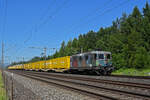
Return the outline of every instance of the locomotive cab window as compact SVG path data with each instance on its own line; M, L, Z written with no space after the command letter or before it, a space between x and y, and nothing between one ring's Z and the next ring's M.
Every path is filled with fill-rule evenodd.
M94 58L96 61L97 57L97 54L94 54Z
M99 54L99 59L104 59L104 54Z
M79 57L79 61L82 61L82 57L80 55Z
M106 54L106 59L111 59L111 55L110 54Z
M88 55L87 56L86 54L85 59L88 60Z

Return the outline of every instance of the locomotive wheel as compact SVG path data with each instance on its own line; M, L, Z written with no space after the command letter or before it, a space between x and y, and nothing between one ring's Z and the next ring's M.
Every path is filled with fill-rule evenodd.
M100 75L102 74L98 71L93 71L97 74L95 75Z
M109 71L108 70L107 75L111 75L111 71Z

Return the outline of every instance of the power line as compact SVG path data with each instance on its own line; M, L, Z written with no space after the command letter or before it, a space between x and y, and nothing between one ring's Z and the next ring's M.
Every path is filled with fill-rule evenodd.
M80 19L79 21L80 23L83 19L88 18L92 15L94 15L91 13L96 12L97 12L103 8L101 7L99 7L97 8L86 16ZM42 23L40 24L38 30L42 25L46 24L47 21L48 23L48 19L54 18L53 17L53 16L49 16L47 19L47 20L46 20ZM112 0L108 0L104 3L103 7L105 7L112 2ZM65 4L67 0L64 2ZM57 9L56 12L58 11Z
M39 23L35 23L33 27L32 25L32 28L28 31L30 32L25 32L27 33L25 34L30 33L28 38L27 36L27 39L23 40L23 42L22 46L30 40L33 34L34 29L38 24ZM38 21L42 21L47 13L49 12L49 9L50 11L52 7L56 2L58 0L53 0L53 2L49 4L49 6L47 8L40 17L40 20ZM23 47L21 48L22 47L18 47L16 54L19 50L23 49Z
M6 20L7 14L7 0L5 0L4 5L4 18L2 32L2 50L1 54L2 52L1 57L1 64L3 70L4 64L4 35L6 27L6 23L7 19Z
M66 0L61 4L63 5L59 5L61 6L57 7L55 11L44 20L44 19L44 16L40 18L43 19L43 21L41 21L41 23L35 25L36 27L35 26L33 31L32 29L32 32L30 34L30 38L29 39L24 41L24 43L28 42L31 38L33 36L33 32L35 32L35 33L38 32L38 31L41 27L47 23L48 23L49 20L54 18L55 17L58 12L59 14L59 10L60 12L61 10L64 6L65 5L67 4L68 0ZM48 7L48 9L49 9L49 8Z
M113 10L120 7L122 7L124 4L128 3L130 0L125 0L124 2L122 2L114 6L112 6L107 9L106 10L104 9L104 10L102 10L102 12L99 12L101 14L97 15L97 16L91 19L87 20L86 23L80 23L80 24L78 24L78 26L75 26L73 29L76 29L77 30L77 29L83 28L81 26L88 24L89 22L91 22L91 21L95 21L97 18L100 18L98 16L102 16L107 13L112 11ZM81 21L82 22L82 21ZM79 27L80 26L80 27Z
M103 10L99 15L100 16L102 16L107 13L115 9L120 7L125 4L127 3L125 2L129 2L129 0L124 2L119 3L119 4L120 5L112 6L109 8L105 10L104 8L104 12ZM44 23L39 24L39 27L37 28L39 31L40 27L41 27L48 22L48 20L53 18L55 16L50 16L44 21L42 22ZM88 23L96 19L97 17L97 16L92 19L88 20L88 21L87 24ZM60 10L56 10L56 14L58 11ZM96 10L96 12L98 11L100 10ZM25 41L24 45L26 43ZM85 23L81 23L84 24L85 24ZM68 0L64 0L66 1ZM62 7L63 7L63 6L62 5ZM90 15L91 15L91 14L90 13ZM34 31L35 31L35 30L34 29ZM37 30L36 31L37 33ZM32 34L33 34L33 33L32 32ZM28 41L29 41L29 40L28 39Z
M3 22L2 35L2 41L4 41L4 36L6 29L7 17L7 4L8 6L7 0L3 0L5 1L4 4L4 17Z
M107 7L107 5L108 5L114 0L107 0L102 6L98 7L97 8L93 10L85 16L84 16L77 21L77 22L81 22L86 19L88 19L91 15L92 17L93 13L97 13L99 11L103 9L103 7ZM78 25L78 23L74 24L76 25L72 24L71 27L71 28L68 29L74 28L72 27Z
M34 25L38 27L34 27L29 31L31 31L30 36L26 39L24 40L23 44L27 43L33 36L33 32L37 32L43 25L47 23L49 19L51 19L55 17L58 12L59 14L59 10L60 12L61 10L64 6L65 5L67 4L68 0L64 0L64 2L59 6L58 6L56 10L44 20L44 16L39 19L43 19L44 21L43 22L39 24L37 23L38 24ZM17 52L21 49L23 48L21 48L19 49L18 47ZM49 12L47 11L51 9L49 8L48 8L46 12ZM44 13L43 15L45 15ZM55 1L56 1L57 0L55 0ZM53 16L52 17L52 15L53 15Z
M66 28L67 32L65 33L70 32L67 30L74 29L74 27L78 26L78 23L76 22L80 22L79 23L86 19L88 19L91 15L92 17L93 13L97 13L99 11L103 9L103 7L107 7L108 5L112 3L113 0L106 0L106 2L103 2L105 3L101 6L94 9L95 10L89 11L91 12L86 15L82 17L77 21L75 22L77 23L71 24L69 28L67 26Z
M43 47L45 48L37 47L30 47L28 48L34 49L38 49L43 50L44 57L43 55L44 59L45 63L44 61L44 66L46 69L46 62L47 52L48 48L50 50L56 50L56 48L51 48Z
M43 24L42 22L39 26L40 27L48 22L49 19L54 18L57 13L59 13L59 10L60 12L64 5L66 5L68 2L68 0L65 0L62 4L62 5L57 8L56 9L53 13L49 16L48 17L44 22L43 20Z
M131 0L126 0L123 2L119 3L119 5L115 5L114 7L109 8L103 12L98 15L101 16L102 16L107 13L110 12L115 9L121 7L130 1ZM93 19L86 21L89 22L93 21L94 18L94 20L98 18L98 16L94 17Z
M54 5L55 4L57 0L52 0L54 1L50 4L41 17L40 20L43 20L46 15L49 11L50 10L51 10L52 5Z
M52 4L51 2L50 4L41 16L39 21L45 20L44 19L47 13L51 10L52 6L56 3L57 0L53 0ZM39 25L38 24L37 22L31 29L29 32L30 32L30 34L28 38L24 40L24 43L28 42L31 38L33 34L33 31L37 30L33 28L37 28L35 27ZM27 33L28 33L28 32L27 31Z

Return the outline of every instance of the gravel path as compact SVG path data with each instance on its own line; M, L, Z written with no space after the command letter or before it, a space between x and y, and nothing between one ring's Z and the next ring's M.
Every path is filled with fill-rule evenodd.
M5 71L4 78L6 87L7 93L10 99L11 100L13 97L13 100L41 100L41 98L34 93L29 89L24 87L24 85L20 84L14 77L12 82L12 79L11 75L13 74L7 73Z
M45 82L41 82L28 78L15 74L13 74L13 78L14 82L16 85L13 85L18 88L16 88L14 94L15 92L14 98L18 97L19 98L20 96L20 99L13 99L16 100L94 100L94 99L89 97L89 96L82 95L78 93L72 91L68 91L64 89L44 83ZM6 74L10 77L11 77L11 73L5 71L5 75ZM22 99L22 98L26 98L27 99Z

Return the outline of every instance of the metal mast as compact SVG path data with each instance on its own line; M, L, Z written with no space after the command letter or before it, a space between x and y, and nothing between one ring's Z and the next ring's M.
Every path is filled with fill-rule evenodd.
M2 50L1 63L1 69L3 69L4 65L4 43L2 41Z
M57 48L51 48L43 47L45 48L39 47L28 47L34 49L39 49L43 50L44 54L43 58L44 57L45 64L44 62L45 70L46 68L46 60L47 54L47 50L52 50L50 49L55 50Z

